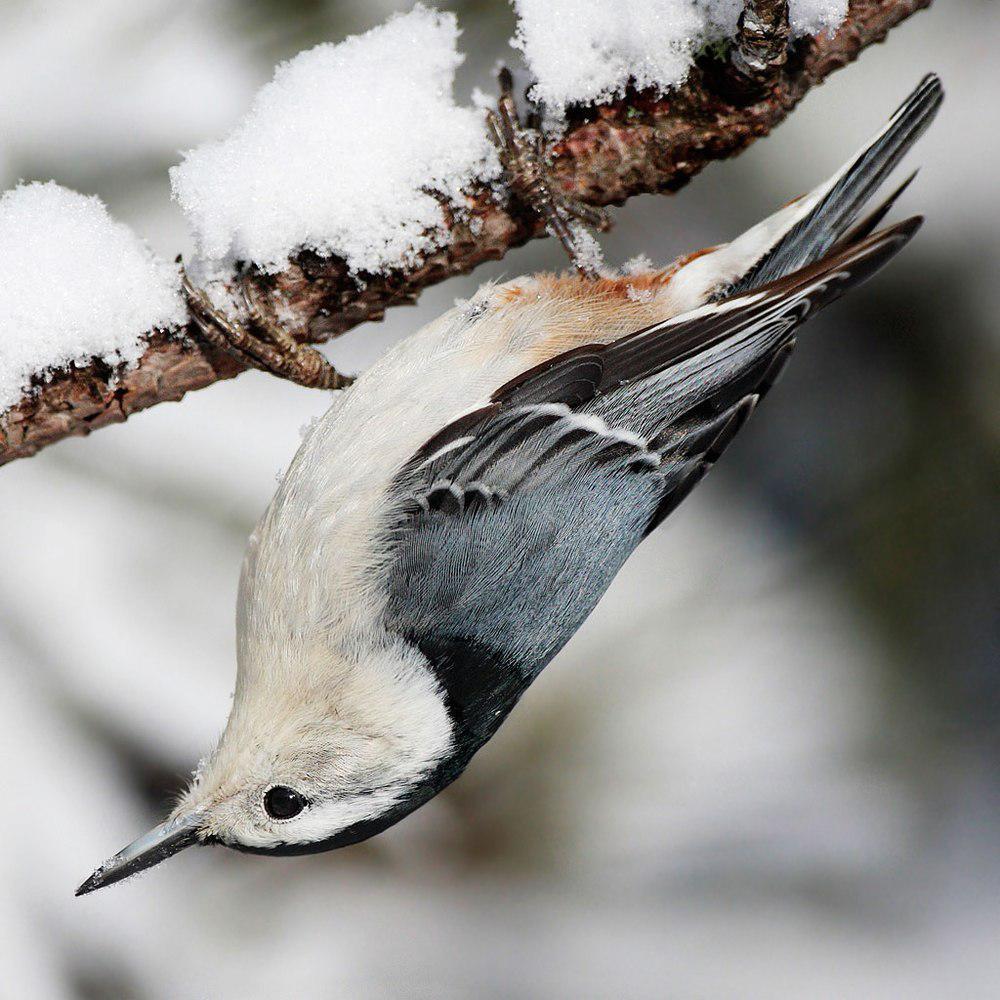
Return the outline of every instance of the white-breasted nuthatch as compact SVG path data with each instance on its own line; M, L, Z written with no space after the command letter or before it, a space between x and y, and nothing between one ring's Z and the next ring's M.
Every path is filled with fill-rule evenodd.
M943 97L940 81L928 75L877 136L831 178L729 243L681 259L668 267L615 276L543 274L490 285L398 345L346 390L307 435L249 544L238 598L238 676L230 718L216 750L202 765L168 820L104 864L77 890L82 894L120 880L198 842L267 854L311 853L354 843L390 827L453 781L495 732L534 678L580 627L632 551L686 496L720 455L787 361L800 323L883 266L918 231L920 217L877 230L901 188L858 222L863 205L933 118ZM502 107L492 124L513 170L522 133ZM575 251L574 227L550 198L555 232ZM522 190L544 197L544 176L523 177Z

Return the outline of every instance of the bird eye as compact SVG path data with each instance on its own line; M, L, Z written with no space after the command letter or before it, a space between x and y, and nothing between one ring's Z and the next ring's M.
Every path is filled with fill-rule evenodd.
M275 819L289 819L299 814L307 804L307 800L299 793L290 787L278 785L268 789L264 797L264 807L269 816Z

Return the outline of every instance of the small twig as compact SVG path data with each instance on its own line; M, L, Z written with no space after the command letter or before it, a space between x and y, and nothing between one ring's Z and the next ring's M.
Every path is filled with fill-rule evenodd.
M756 84L763 84L774 78L787 61L789 37L789 17L788 0L747 0L738 21L738 29L731 56L732 65L741 76Z

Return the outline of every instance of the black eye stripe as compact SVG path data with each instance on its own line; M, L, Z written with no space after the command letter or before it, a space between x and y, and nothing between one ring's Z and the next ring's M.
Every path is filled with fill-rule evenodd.
M264 808L268 815L275 819L289 819L299 814L308 803L305 797L290 787L281 785L275 785L268 789L263 800Z

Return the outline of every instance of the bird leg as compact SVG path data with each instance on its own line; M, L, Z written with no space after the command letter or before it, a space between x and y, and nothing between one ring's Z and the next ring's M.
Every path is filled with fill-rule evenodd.
M498 75L500 92L496 111L487 111L487 123L491 139L496 147L511 190L545 220L547 230L559 240L580 273L591 278L598 277L602 259L599 245L587 227L603 230L609 228L609 219L602 209L588 205L555 189L546 159L543 136L537 128L521 127L513 94L511 72L504 66Z
M279 376L309 388L340 389L351 384L353 377L341 375L320 352L311 346L299 343L280 324L269 305L264 304L245 275L239 279L240 294L247 317L247 322L234 321L210 302L205 292L192 284L186 272L182 272L182 286L191 314L200 333L210 344L225 351L247 366Z

